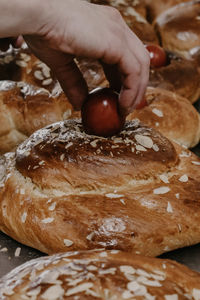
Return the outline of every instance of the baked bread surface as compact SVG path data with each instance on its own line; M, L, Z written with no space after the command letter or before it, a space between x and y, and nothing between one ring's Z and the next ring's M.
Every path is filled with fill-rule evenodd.
M160 37L163 48L178 53L187 58L190 58L190 51L194 48L199 47L200 43L200 0L197 0L179 4L167 10L160 15L158 17L155 21L155 28L158 33Z
M63 93L59 93L53 97L51 95L48 90L30 85L24 82L2 81L0 83L0 154L13 150L16 146L27 138L35 131L51 123L69 118L76 115L70 104L67 100Z
M188 2L191 0L145 0L147 11L148 9L148 15L152 21L163 12L172 7L181 3Z
M198 57L192 60L185 59L173 53L167 52L168 60L168 65L158 68L151 68L150 71L148 86L159 87L177 93L177 94L186 98L192 103L196 102L199 98L200 94L200 73L198 69Z
M152 88L148 87L146 91L145 98L147 101L148 105L142 109L138 110L134 110L127 118L129 120L137 118L143 123L160 131L163 135L172 140L176 141L176 142L189 148L193 147L199 143L200 139L200 116L198 112L194 107L187 99L167 90L158 88Z
M146 16L146 7L144 1L133 0L123 1L125 0L120 1L106 0L103 1L99 0L93 0L89 2L91 2L97 4L109 5L119 10L124 20L132 31L141 39L144 44L158 44L158 39L152 25L147 21Z
M62 254L58 254L33 260L17 268L1 279L0 280L0 294L1 300L17 300L21 299L42 300L49 299L53 300L72 299L113 299L111 300L123 299L199 299L200 289L200 275L173 261L150 258L129 254L114 250L113 251L95 250L96 251L78 252L70 252Z
M136 120L127 123L125 129L117 136L107 139L86 135L83 130L79 121L69 120L65 122L56 123L38 131L17 148L16 153L8 153L1 158L0 205L0 229L4 232L20 242L50 254L68 250L104 248L109 249L118 249L134 253L139 253L151 256L155 256L170 250L194 244L200 241L199 211L200 191L200 159L184 148L172 143L156 131L142 125Z

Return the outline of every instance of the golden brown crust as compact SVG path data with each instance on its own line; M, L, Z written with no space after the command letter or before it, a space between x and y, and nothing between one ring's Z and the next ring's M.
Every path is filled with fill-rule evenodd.
M108 5L116 8L121 11L123 11L127 10L128 6L130 8L132 8L136 11L141 15L144 17L146 17L146 0L91 0L88 1L96 4Z
M107 87L110 85L109 84L106 78L102 67L99 62L93 59L83 58L77 58L76 60L77 64L81 71L88 85L88 87L89 91L90 91L97 88L98 87Z
M200 43L200 0L194 0L186 3L182 3L169 9L160 15L155 21L155 28L160 37L162 45L165 49L178 53L187 58L189 58L191 49L199 47Z
M36 130L53 122L69 118L76 115L71 106L64 95L60 93L59 97L51 97L50 93L47 90L32 86L22 82L2 81L0 83L0 153L4 153L13 149L21 142L25 140L29 136Z
M180 4L181 3L188 2L191 0L145 0L148 12L148 15L151 21L152 21L163 12L172 7L173 6Z
M200 289L200 275L184 266L172 261L144 257L136 255L135 256L119 251L112 251L97 250L85 252L70 252L63 254L58 254L33 260L17 268L4 277L0 281L0 294L1 300L11 300L26 299L32 299L36 300L43 299L58 299L62 300L67 299L130 299L168 299L172 300L179 299L199 299Z
M57 81L50 70L48 66L35 57L25 45L24 48L16 49L12 47L5 52L0 52L0 80L22 81L35 86L46 89L54 95L58 89L57 85L58 85Z
M137 118L143 123L158 130L165 136L172 140L189 148L193 147L199 143L200 139L200 115L191 103L187 99L180 96L172 92L162 89L149 87L146 92L145 97L149 105L140 110L135 110L129 115L127 119L129 120Z
M106 1L96 0L92 0L91 2L98 4L110 5L111 6L117 8L120 12L123 18L132 31L141 39L144 44L158 44L158 40L155 32L152 26L146 19L146 8L144 2L145 1L121 0L123 1L104 0Z
M107 249L119 249L131 252L154 256L173 249L200 242L199 210L200 192L200 159L190 152L179 146L171 143L157 132L141 125L136 121L127 124L125 129L119 137L104 139L94 136L83 134L81 124L71 120L64 123L57 123L37 132L19 147L15 153L7 154L1 158L0 205L0 229L17 240L23 243L47 253L53 253L67 250L92 249L103 247Z
M200 72L198 71L198 67L197 60L188 60L176 55L172 53L168 53L168 61L169 63L165 66L158 68L151 68L150 72L150 76L148 86L158 87L175 92L175 93L188 99L192 104L199 99L200 93Z

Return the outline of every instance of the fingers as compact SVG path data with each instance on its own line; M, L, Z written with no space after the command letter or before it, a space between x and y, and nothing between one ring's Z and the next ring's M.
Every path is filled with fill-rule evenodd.
M86 82L83 77L83 76L78 67L72 58L69 59L67 55L60 55L63 57L60 57L55 60L55 56L54 55L54 60L50 67L58 80L60 84L68 99L74 108L76 110L80 110L84 101L86 98L88 94L88 88Z
M126 115L133 110L135 106L139 104L144 93L148 79L149 69L149 58L146 50L137 37L133 34L125 23L120 14L116 9L105 6L92 4L82 1L71 1L67 2L63 0L58 13L53 14L53 23L51 21L39 38L30 37L30 43L35 54L42 60L49 65L58 79L69 100L76 109L80 109L88 93L86 82L72 58L78 56L94 58L100 60L103 64L103 68L111 87L118 92L121 88L119 102L122 110ZM65 11L70 11L70 14L66 17ZM71 7L71 11L64 9ZM55 5L55 1L52 1L52 5Z
M107 78L110 83L110 86L119 92L121 86L119 102L122 113L126 115L133 111L133 109L139 105L143 98L145 92L149 77L149 73L150 59L148 51L145 48L143 44L137 37L129 28L122 19L119 22L121 32L120 36L120 29L117 37L121 40L119 41L115 35L112 41L111 47L105 51L104 55L102 58L104 71Z
M140 64L140 79L138 87L138 92L136 97L132 106L132 110L140 104L140 103L143 99L145 93L146 87L148 83L149 78L150 58L149 53L146 49L142 43L138 38L133 43L133 33L130 29L129 31L130 38L129 41L130 45L130 49L137 49L137 52L133 51L133 53L137 59Z
M121 111L124 115L128 115L134 108L138 106L142 99L144 95L148 81L149 75L149 55L141 42L131 34L131 37L129 33L128 44L125 51L122 48L121 56L116 65L103 64L105 74L109 82L111 87L115 90L119 92L121 87L119 101Z
M115 65L109 65L101 61L100 62L102 66L107 79L109 82L111 90L112 89L119 93L121 89L122 80L121 75L118 68L118 65L114 64Z

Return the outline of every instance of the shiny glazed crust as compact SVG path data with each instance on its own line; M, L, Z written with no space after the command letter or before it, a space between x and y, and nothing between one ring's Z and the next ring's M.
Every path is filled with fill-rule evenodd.
M25 140L29 136L36 130L49 124L58 121L72 117L76 115L63 93L58 93L56 97L52 97L47 89L32 86L23 82L1 81L0 84L0 154L13 149L21 142Z
M70 252L63 254L58 254L33 260L17 268L1 279L0 280L0 294L1 300L16 300L21 299L41 300L87 299L111 299L115 300L128 299L167 299L171 300L180 299L199 299L200 289L200 275L177 263L169 260L164 260L133 255L118 251L114 251L94 250L96 251L78 252Z
M198 54L196 59L190 60L185 59L171 52L167 53L168 59L168 65L158 68L150 68L150 74L148 86L158 87L175 92L175 93L188 99L192 103L196 102L199 98L200 94L200 73L198 69Z
M65 119L80 117L80 113L75 111L67 100L63 93L58 92L57 97L52 97L46 89L39 88L20 82L16 83L11 81L2 81L0 84L0 124L3 124L0 127L0 154L14 150L18 144L22 142L35 131L51 123ZM188 147L193 147L199 142L199 114L187 100L171 92L165 90L154 88L148 88L146 94L149 106L139 111L135 111L127 117L129 119L138 118L149 126L155 128L168 137ZM97 62L83 59L78 62L83 71L85 78L90 84L91 89L97 85L104 87L108 85L104 75L100 66ZM157 109L165 113L160 117L152 112L152 109ZM172 106L176 104L176 108Z
M91 2L97 4L109 5L119 10L123 18L132 31L142 40L144 44L158 44L158 39L154 30L152 26L146 19L146 8L144 2L145 1L131 0L125 0L119 1L107 0L101 1L103 0L92 0L88 2Z
M160 15L158 17L155 21L155 28L158 33L160 37L163 48L178 53L187 58L190 58L190 51L194 48L199 47L200 43L200 0L194 0L186 3L182 3L167 10Z
M145 1L147 8L149 16L151 20L152 21L163 12L172 7L181 3L188 2L191 0L145 0Z
M200 198L200 159L186 149L171 143L164 137L154 130L141 125L137 120L127 123L125 128L118 136L107 139L87 135L83 132L80 121L69 120L65 122L56 123L38 131L17 148L16 153L8 153L1 158L0 203L0 229L4 232L20 242L50 254L68 250L104 248L109 249L118 249L134 253L139 253L151 256L156 256L167 251L200 242L199 202Z
M165 136L170 139L175 141L187 147L187 148L191 148L198 144L200 140L200 116L198 112L194 107L187 99L180 96L170 91L164 89L156 88L151 88L147 88L145 97L147 101L148 105L142 109L138 110L134 110L126 119L131 120L137 118L143 123L150 127L154 128L159 131Z

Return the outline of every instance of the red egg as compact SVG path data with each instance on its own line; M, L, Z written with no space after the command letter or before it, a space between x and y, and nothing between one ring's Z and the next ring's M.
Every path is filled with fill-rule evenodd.
M119 109L118 98L118 94L108 88L104 88L102 89L96 89L88 95L88 96L82 107L81 113L82 117L82 121L84 129L87 133L99 136L108 137L116 134L120 132L125 122L125 117L120 114Z
M165 51L164 50L164 49L157 45L147 45L146 48L149 51L150 55L150 65L153 67L158 68L166 65L167 63L167 56Z
M143 108L148 105L145 95L140 102L140 103L134 108L138 110Z

